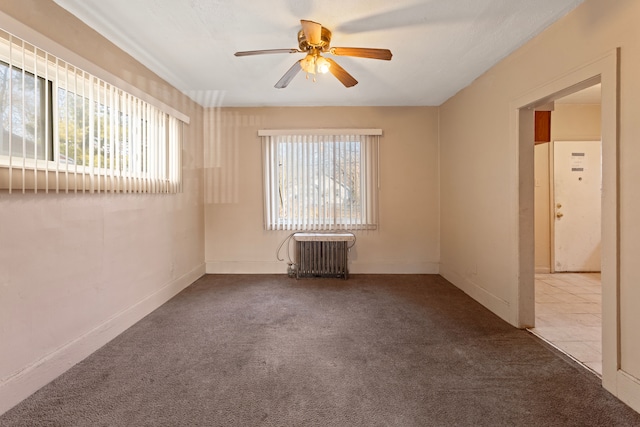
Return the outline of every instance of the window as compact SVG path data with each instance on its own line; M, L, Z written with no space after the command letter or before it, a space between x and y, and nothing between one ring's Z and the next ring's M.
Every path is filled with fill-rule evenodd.
M377 192L378 188L377 167L379 130L336 131L320 130L289 134L283 131L263 131L259 133L263 138L264 196L265 230L349 230L372 229L377 227Z
M182 122L176 117L58 58L53 55L0 29L0 172L0 189L17 190L80 192L139 192L172 193L181 191L181 144Z
M23 70L11 67L8 63L0 60L0 110L2 125L2 132L0 136L0 154L5 156L12 155L44 160L51 151L51 135L45 135L45 110L46 100L50 95L50 87L44 79L40 78L36 79L34 75Z

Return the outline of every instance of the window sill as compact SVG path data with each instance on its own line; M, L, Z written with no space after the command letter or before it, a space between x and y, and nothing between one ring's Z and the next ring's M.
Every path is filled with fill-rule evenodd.
M21 192L25 191L32 192L93 193L176 193L181 191L180 186L165 180L147 181L140 178L132 178L113 176L95 175L69 170L42 170L26 169L4 166L0 166L0 191Z
M312 233L302 232L300 233L295 233L293 236L294 240L299 241L348 241L350 242L355 241L355 236L350 233Z

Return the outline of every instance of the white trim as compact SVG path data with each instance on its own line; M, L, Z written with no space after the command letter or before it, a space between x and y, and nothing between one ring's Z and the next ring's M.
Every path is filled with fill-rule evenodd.
M512 312L513 310L509 302L490 292L484 287L476 283L469 278L457 273L455 269L448 268L447 264L440 264L439 274L488 309L502 319L509 323L514 324Z
M205 274L205 266L201 264L182 276L173 280L151 294L121 312L116 314L95 328L32 364L0 383L0 414L5 412L63 373L120 334L197 280Z
M258 136L272 136L295 135L355 135L378 136L382 136L382 129L329 129L262 129L258 130Z
M640 393L637 392L640 390L640 380L621 370L617 371L617 384L618 398L636 411L640 413Z
M437 262L423 262L385 261L367 261L363 262L354 260L354 261L349 260L349 274L407 274L439 274L440 270L440 264Z
M439 274L440 264L436 262L419 262L385 261L361 262L348 260L349 274ZM287 263L275 261L206 261L206 274L287 274Z
M624 393L640 395L640 381L628 381L621 374L623 368L620 357L621 351L619 302L620 298L619 255L619 223L618 172L619 138L617 121L619 116L618 107L619 86L618 75L620 49L616 48L579 67L573 69L513 100L510 104L511 139L521 143L519 114L524 114L528 108L540 105L600 82L602 86L602 215L601 219L602 297L602 348L603 364L602 381L603 387L621 399ZM513 300L519 302L513 307L516 326L526 326L527 320L534 316L534 304L525 298L533 291L526 271L534 264L533 250L524 252L519 242L528 238L532 230L526 226L532 215L533 195L516 187L517 196L513 210L521 213L517 223L518 228L514 233L519 251L514 260L519 267L518 280L512 288ZM528 163L527 155L532 156L529 161L533 162L533 154L521 151L529 145L525 143L522 147L515 143L514 164ZM515 185L522 179L522 171L518 170Z
M345 241L352 242L356 240L354 233L311 233L299 232L293 234L293 239L297 241Z
M209 274L286 274L287 268L287 263L275 261L206 261L206 273Z
M137 97L164 112L177 118L186 124L190 124L190 117L156 98L128 82L114 75L95 64L59 44L40 33L2 12L0 12L0 27L6 31L54 55L70 64L91 74L120 89L125 91Z

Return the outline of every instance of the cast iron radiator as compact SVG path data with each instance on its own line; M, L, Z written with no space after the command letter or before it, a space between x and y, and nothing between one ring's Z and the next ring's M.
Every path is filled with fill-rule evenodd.
M296 278L307 277L317 277L348 278L348 250L351 244L355 239L355 235L348 233L294 233L295 247Z

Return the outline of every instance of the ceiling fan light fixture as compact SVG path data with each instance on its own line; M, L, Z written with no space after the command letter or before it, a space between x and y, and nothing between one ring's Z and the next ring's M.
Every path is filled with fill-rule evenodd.
M315 56L311 54L307 54L305 58L304 59L300 61L300 65L303 71L304 71L308 74L315 74L316 70L315 71L316 65L316 60Z
M328 72L331 65L330 62L320 55L316 60L316 68L317 72L324 74Z

